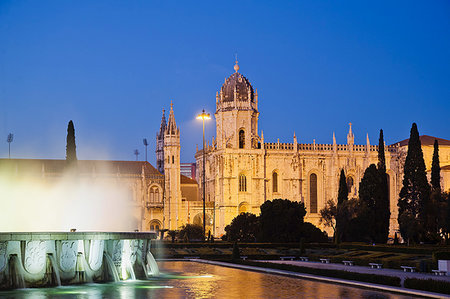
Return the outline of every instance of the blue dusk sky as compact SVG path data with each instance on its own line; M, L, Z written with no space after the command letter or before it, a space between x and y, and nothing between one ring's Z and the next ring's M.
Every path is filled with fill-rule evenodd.
M7 133L12 132L15 138L11 148L13 158L64 158L67 123L72 119L75 125L78 159L134 160L133 149L141 150L140 159L144 159L142 138L149 140L149 162L155 163L155 137L160 124L163 107L167 112L173 99L176 120L181 132L181 162L193 162L196 144L201 144L201 122L194 118L203 109L215 113L215 95L227 77L233 73L234 56L237 52L241 72L258 89L260 118L258 130L264 130L265 142L292 142L294 130L300 143L332 143L333 131L339 143L346 143L349 122L353 123L356 144L365 144L367 132L372 144L378 144L379 129L383 128L387 145L408 138L411 124L416 121L420 133L450 140L450 1L438 1L138 1L12 1L0 0L0 158L8 157ZM215 133L215 122L208 122L206 129L209 140Z

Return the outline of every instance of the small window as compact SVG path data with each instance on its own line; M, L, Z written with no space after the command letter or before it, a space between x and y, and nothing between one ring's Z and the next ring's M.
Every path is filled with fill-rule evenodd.
M247 191L247 187L246 176L243 174L242 173L239 177L239 191L241 192L245 192Z
M174 156L172 156L172 164L174 164Z
M244 148L245 144L245 134L244 130L241 129L239 132L239 148L242 148L240 149Z
M274 194L276 192L278 192L278 176L277 172L273 172L272 179L273 186L273 190Z

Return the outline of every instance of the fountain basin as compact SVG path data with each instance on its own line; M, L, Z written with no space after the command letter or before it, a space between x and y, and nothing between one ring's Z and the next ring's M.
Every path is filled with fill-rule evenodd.
M16 233L0 233L0 289L11 289L29 287L43 287L84 283L89 282L105 282L149 277L160 273L150 251L151 241L157 237L156 233L147 232L24 232Z

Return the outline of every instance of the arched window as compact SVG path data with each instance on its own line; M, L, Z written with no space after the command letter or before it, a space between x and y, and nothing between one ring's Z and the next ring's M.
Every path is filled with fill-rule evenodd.
M161 228L161 222L159 220L155 219L153 220L151 220L149 224L149 230L152 231L159 231Z
M240 174L239 179L239 191L242 192L246 192L247 190L247 185L246 176L244 174Z
M160 194L159 189L157 186L154 186L150 188L149 193L149 202L152 203L157 203L161 202Z
M354 181L352 177L350 176L348 176L346 180L348 191L348 193L351 193L352 192L352 188L354 184Z
M239 132L239 148L242 148L240 149L244 148L245 144L245 133L243 129L242 128Z
M310 175L310 213L317 213L317 175L313 173L313 174Z
M172 156L172 164L174 164L174 156Z
M278 176L277 172L273 172L272 177L273 193L278 192Z
M249 207L248 203L244 202L240 204L239 207L239 214L243 214L244 213L249 212Z

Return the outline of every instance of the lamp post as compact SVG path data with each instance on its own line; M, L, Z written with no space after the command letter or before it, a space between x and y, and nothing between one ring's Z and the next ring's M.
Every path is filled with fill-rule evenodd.
M205 144L205 120L211 119L210 115L209 113L205 113L205 110L203 109L201 114L198 115L197 118L202 120L203 130L203 166L202 173L203 171L202 180L202 185L203 193L202 191L203 207L203 230L204 238L206 235L206 228L205 223L206 225L205 204L205 195L206 191L205 184L205 168L206 164L205 159L206 159Z

